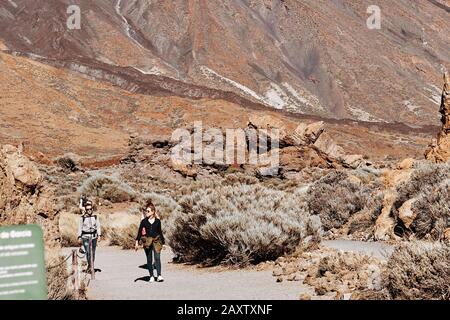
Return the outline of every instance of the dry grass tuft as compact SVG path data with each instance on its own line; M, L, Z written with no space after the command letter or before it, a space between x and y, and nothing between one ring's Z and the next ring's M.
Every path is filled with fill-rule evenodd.
M61 238L61 245L67 247L78 246L77 239L78 226L79 220L81 216L76 214L70 213L62 213L59 218L59 227Z

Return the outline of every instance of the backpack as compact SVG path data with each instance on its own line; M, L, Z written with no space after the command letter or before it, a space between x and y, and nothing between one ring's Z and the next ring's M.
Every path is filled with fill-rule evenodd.
M94 236L94 238L97 234L97 216L95 215L89 217L93 217L95 221L95 223L92 227L96 230L90 232L82 230L82 235L89 234ZM86 221L87 216L85 215L83 215L82 218L82 228L83 230L85 219Z

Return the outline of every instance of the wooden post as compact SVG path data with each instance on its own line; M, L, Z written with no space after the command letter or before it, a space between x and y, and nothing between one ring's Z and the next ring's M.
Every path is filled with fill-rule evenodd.
M94 263L93 246L93 240L91 236L89 239L89 243L90 261L90 265L91 279L94 280L95 280L95 272Z
M78 267L78 263L77 250L72 250L72 282L74 291L75 299L79 298L78 297L79 291L79 280Z

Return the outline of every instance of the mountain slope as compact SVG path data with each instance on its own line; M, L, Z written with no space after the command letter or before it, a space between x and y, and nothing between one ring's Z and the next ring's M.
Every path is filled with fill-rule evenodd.
M199 0L154 1L144 0L76 0L82 11L81 30L68 30L66 26L68 0L45 1L0 0L0 41L10 50L31 53L65 62L85 60L98 61L113 67L131 67L142 75L155 74L174 78L184 83L234 92L246 100L283 110L336 118L349 118L370 121L403 122L413 124L437 124L441 73L450 66L450 30L448 1L410 0L378 1L382 15L382 30L369 30L366 25L367 7L372 4L369 0L358 1L274 0L270 1L218 0L209 1Z

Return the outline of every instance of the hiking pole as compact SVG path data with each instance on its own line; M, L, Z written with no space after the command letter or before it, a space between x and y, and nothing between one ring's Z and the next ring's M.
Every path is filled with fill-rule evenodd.
M91 279L94 280L95 280L95 272L94 265L93 248L93 243L92 238L89 238L89 242L90 260L90 265Z

